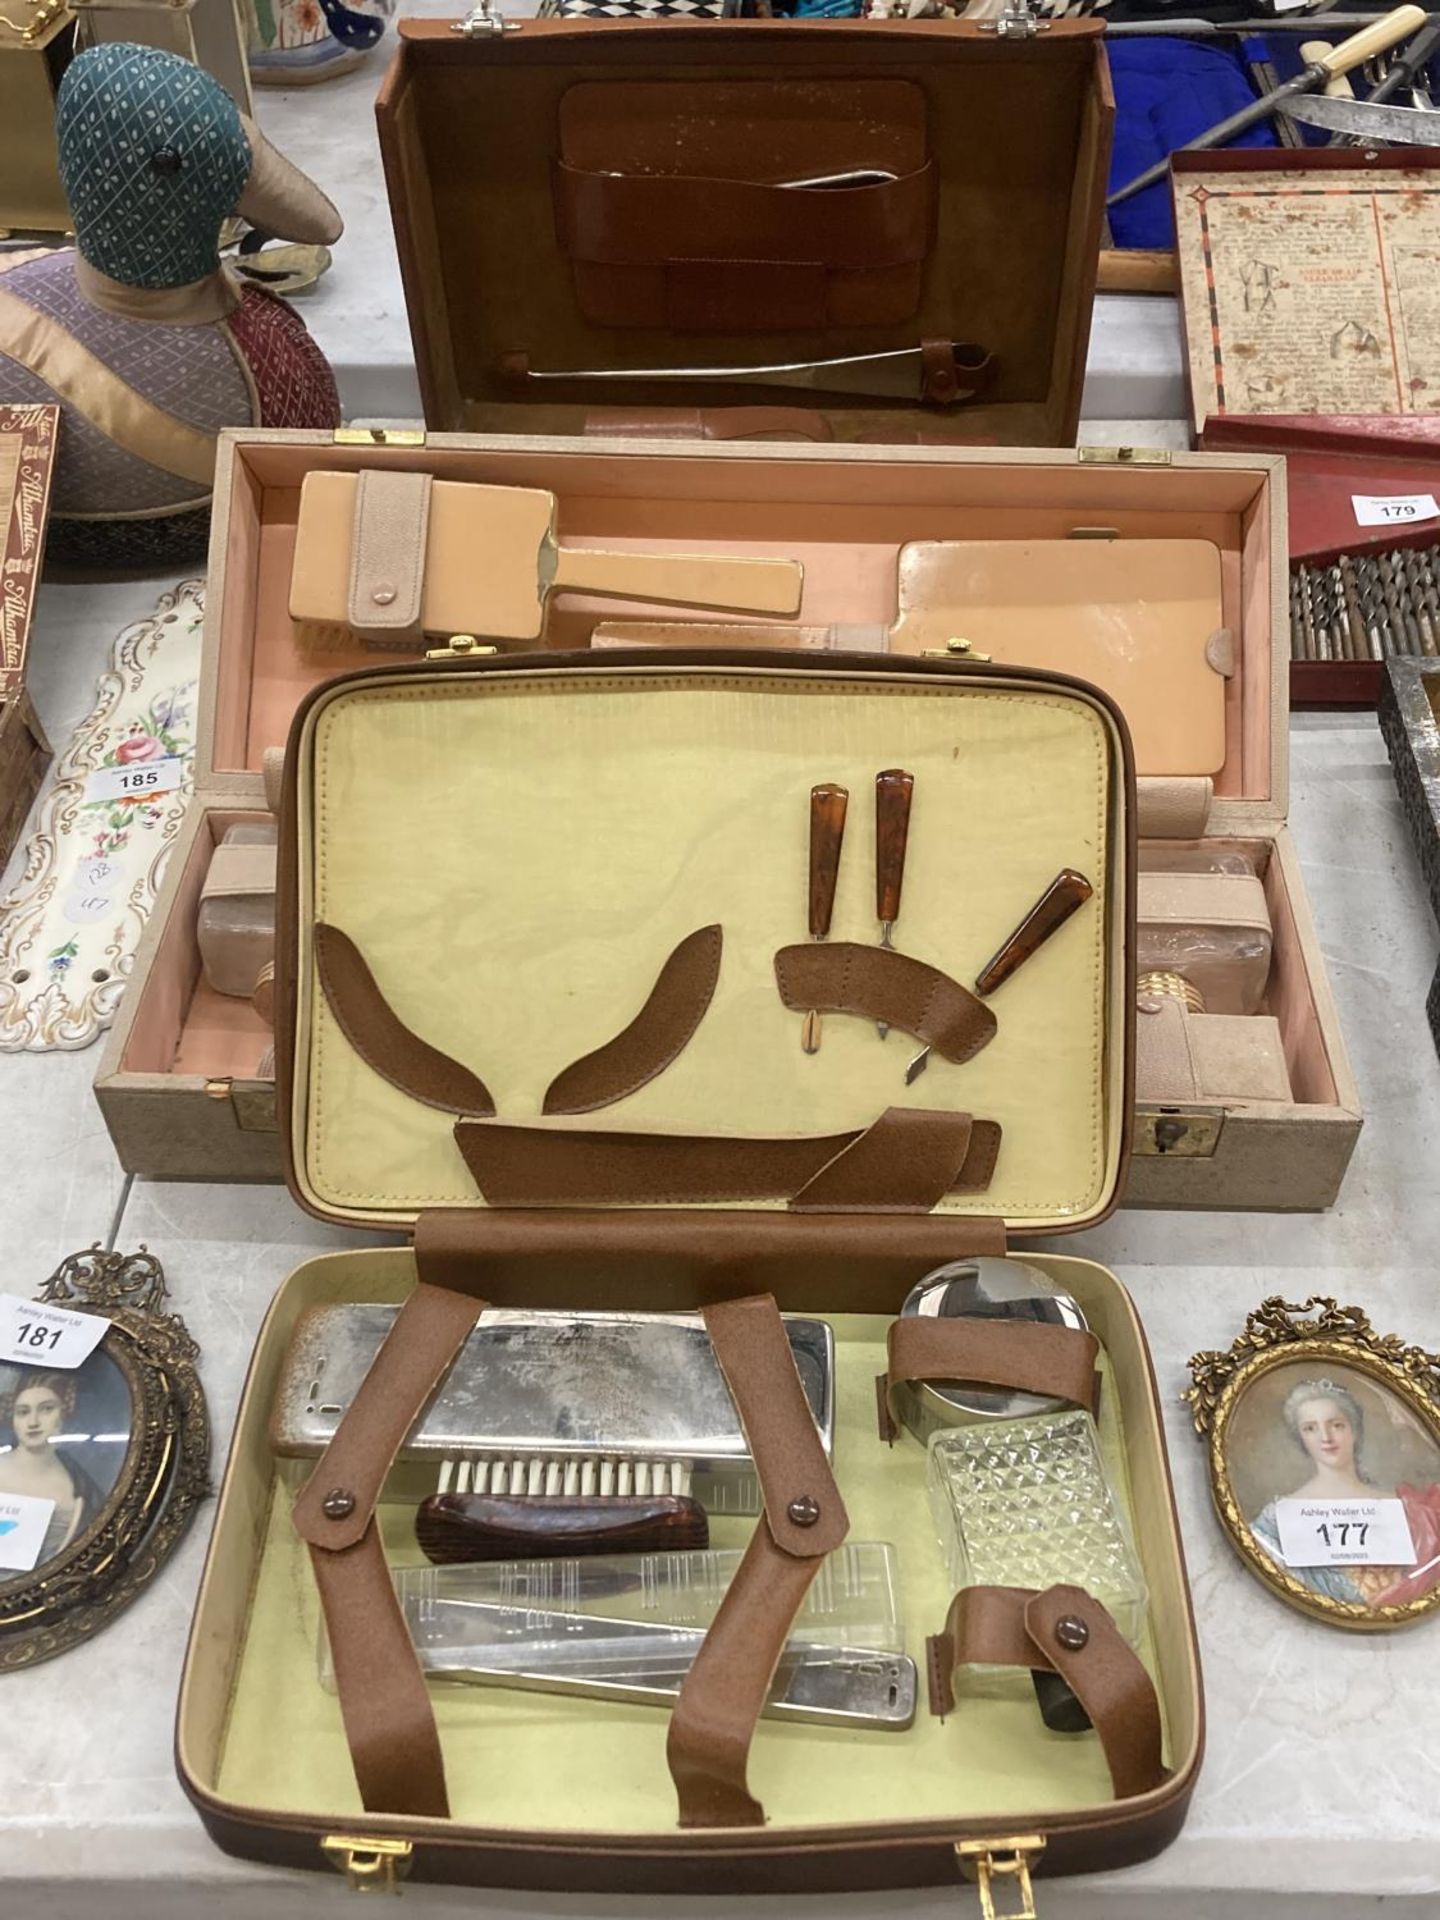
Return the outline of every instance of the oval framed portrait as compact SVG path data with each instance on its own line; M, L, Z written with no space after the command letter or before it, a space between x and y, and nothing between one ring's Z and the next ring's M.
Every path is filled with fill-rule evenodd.
M1365 1315L1327 1299L1311 1299L1302 1308L1276 1299L1266 1301L1229 1352L1195 1355L1191 1399L1199 1431L1208 1435L1212 1494L1220 1522L1246 1565L1278 1597L1308 1615L1357 1631L1387 1630L1440 1611L1440 1361L1422 1349L1374 1334Z
M97 1632L126 1607L160 1570L208 1489L209 1428L193 1342L178 1317L162 1310L166 1290L159 1264L147 1252L125 1257L96 1250L69 1257L45 1285L40 1300L104 1318L110 1323L96 1348L75 1368L59 1368L45 1358L0 1361L0 1673L47 1659Z

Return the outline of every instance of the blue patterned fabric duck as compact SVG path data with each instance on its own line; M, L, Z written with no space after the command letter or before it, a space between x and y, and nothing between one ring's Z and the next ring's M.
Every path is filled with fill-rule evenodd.
M330 244L343 224L326 196L276 151L210 75L178 56L150 47L111 42L74 59L58 92L57 117L61 176L72 212L76 246L21 259L0 274L0 402L59 401L63 417L49 539L50 558L101 566L160 565L197 557L206 550L217 433L226 426L333 428L340 420L333 372L293 307L250 283L242 286L220 263L219 240L224 220L237 212L268 234L297 243Z

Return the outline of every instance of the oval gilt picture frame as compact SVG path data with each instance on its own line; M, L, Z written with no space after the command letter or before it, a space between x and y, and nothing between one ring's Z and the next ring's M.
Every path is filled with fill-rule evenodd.
M1411 1623L1440 1610L1440 1356L1374 1331L1365 1313L1318 1295L1297 1306L1275 1296L1261 1304L1228 1352L1201 1352L1190 1361L1194 1384L1187 1394L1197 1432L1208 1439L1211 1493L1221 1525L1246 1566L1282 1601L1311 1617L1357 1632L1382 1631Z
M179 1316L164 1311L166 1288L160 1263L144 1249L131 1256L96 1249L66 1257L39 1295L41 1301L105 1318L111 1323L97 1347L78 1369L59 1371L36 1362L0 1364L0 1492L51 1494L55 1505L33 1568L0 1572L0 1673L45 1661L98 1632L128 1606L164 1566L209 1490L210 1431L197 1365L198 1350Z

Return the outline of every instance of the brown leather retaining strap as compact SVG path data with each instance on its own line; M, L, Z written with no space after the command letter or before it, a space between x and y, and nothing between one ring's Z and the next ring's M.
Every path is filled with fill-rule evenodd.
M870 271L923 261L930 239L934 170L931 163L895 180L868 186L807 190L758 182L653 174L620 175L584 171L557 161L552 174L557 228L562 247L573 260L613 265L647 266L686 262L800 265Z
M354 941L337 927L317 922L314 931L316 966L328 1005L347 1040L368 1066L394 1087L426 1105L465 1115L491 1115L495 1110L493 1099L483 1081L460 1063L421 1039L391 1009Z
M615 1103L656 1077L678 1057L694 1034L710 1004L718 980L723 936L717 923L694 932L680 942L666 960L652 990L635 1018L608 1043L571 1064L552 1081L542 1102L545 1114L589 1112Z
M875 945L841 941L811 942L783 947L775 956L775 972L781 999L791 1011L841 1012L881 1022L915 1036L952 1063L963 1064L984 1048L997 1032L996 1016L987 1006L946 974L905 954Z
M1162 1762L1162 1727L1156 1690L1142 1663L1120 1633L1105 1606L1080 1587L1059 1584L1039 1593L1020 1588L980 1587L960 1590L952 1601L943 1630L927 1642L932 1713L942 1717L955 1708L953 1672L961 1664L1017 1666L1058 1673L1079 1700L1101 1740L1118 1800L1153 1791L1168 1777Z
M461 1118L454 1136L485 1201L492 1207L582 1207L588 1205L652 1205L764 1198L787 1199L797 1211L925 1212L950 1192L982 1191L989 1185L1001 1139L999 1124L960 1114L889 1108L869 1129L826 1136L762 1138L543 1128Z
M772 1297L757 1296L709 1307L703 1312L719 1365L735 1402L762 1488L765 1507L746 1552L685 1679L670 1722L666 1756L676 1788L682 1828L763 1825L764 1809L747 1790L746 1773L750 1744L788 1634L823 1557L843 1544L849 1524Z
M446 1817L448 1809L442 1754L423 1677L392 1586L373 1511L387 1474L407 1434L473 1329L483 1302L421 1282L406 1300L368 1373L293 1508L294 1525L310 1551L332 1651L340 1706L363 1804L368 1811Z
M906 1382L946 1382L1015 1389L1056 1398L1095 1413L1099 1407L1100 1377L1095 1367L1100 1345L1093 1333L1073 1328L1031 1322L914 1316L893 1320L887 1335L888 1370L882 1381L882 1438L893 1441L897 1430L896 1389Z
M921 397L926 404L948 405L974 398L988 389L995 372L994 356L981 350L970 352L964 360L957 357L953 343L947 340L924 340L922 344Z

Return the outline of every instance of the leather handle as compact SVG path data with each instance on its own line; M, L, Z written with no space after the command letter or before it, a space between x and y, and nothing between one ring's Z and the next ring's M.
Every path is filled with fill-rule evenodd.
M746 1784L749 1749L791 1627L824 1556L842 1544L850 1524L801 1384L775 1301L768 1295L725 1302L703 1310L716 1357L737 1408L762 1488L764 1509L738 1568L680 1689L667 1739L667 1759L678 1797L680 1826L688 1828L762 1825L766 1815Z
M941 1718L955 1708L953 1677L957 1666L971 1664L1016 1666L1059 1674L1080 1702L1102 1743L1117 1799L1128 1799L1159 1788L1167 1776L1162 1760L1162 1724L1154 1683L1102 1604L1082 1588L1060 1584L1041 1592L1020 1588L978 1587L963 1589L953 1599L942 1631L927 1642L932 1712Z

